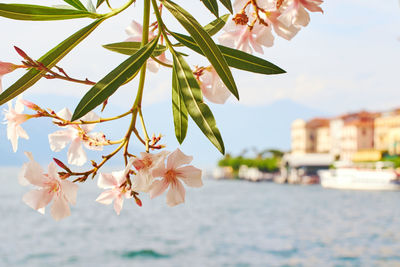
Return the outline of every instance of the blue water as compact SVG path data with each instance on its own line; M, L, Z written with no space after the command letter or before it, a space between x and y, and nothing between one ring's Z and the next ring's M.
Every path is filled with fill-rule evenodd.
M132 202L126 202L120 217L115 214L112 207L99 204L94 201L100 191L91 180L79 189L77 205L72 208L72 216L60 222L56 222L47 214L43 216L26 206L20 199L29 188L19 186L16 180L17 170L2 168L0 172L0 266L400 266L400 192L368 192L327 190L317 186L293 186L268 183L251 183L240 181L222 181L204 180L204 188L187 190L186 204L172 209L166 206L164 197L153 200L143 197L143 207L139 208Z

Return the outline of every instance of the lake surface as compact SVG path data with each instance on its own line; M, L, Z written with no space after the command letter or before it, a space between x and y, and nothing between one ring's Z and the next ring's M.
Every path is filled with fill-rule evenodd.
M56 223L49 214L41 215L24 204L20 198L30 189L17 184L17 169L3 168L0 172L0 266L400 266L400 192L368 192L329 190L316 186L295 186L266 183L251 183L243 181L217 181L205 179L203 189L187 189L186 204L173 208L166 207L165 196L152 200L142 196L143 207L139 208L132 202L125 202L120 216L116 215L111 206L104 206L94 201L101 191L92 180L79 188L77 205L72 208L72 216Z

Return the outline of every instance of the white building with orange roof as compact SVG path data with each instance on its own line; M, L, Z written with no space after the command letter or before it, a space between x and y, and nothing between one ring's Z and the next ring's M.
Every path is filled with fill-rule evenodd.
M341 160L352 160L356 152L361 151L365 151L374 149L374 121L377 114L363 111L359 113L354 114L345 118L343 122L343 126L341 136L341 149L340 156Z
M380 117L376 119L374 124L375 130L374 143L375 141L375 148L383 152L389 152L389 154L400 154L400 109L396 110L382 113Z

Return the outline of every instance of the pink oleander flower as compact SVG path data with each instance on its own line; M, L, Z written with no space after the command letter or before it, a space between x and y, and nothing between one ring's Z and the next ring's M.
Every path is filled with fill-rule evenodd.
M231 21L226 26L224 29L225 33L219 36L218 41L223 45L237 49L241 50L247 53L253 53L253 50L258 53L263 54L263 46L267 47L271 47L274 41L274 37L272 33L272 29L271 25L267 26L257 23L252 28L247 25L238 25Z
M141 158L135 158L133 161L133 166L136 168L137 172L133 182L133 190L135 191L148 192L151 184L153 181L152 170L159 167L161 163L163 166L165 158L170 153L166 151L161 152L156 154L152 154L145 152L141 152Z
M10 141L12 145L14 153L18 148L18 141L19 137L26 139L29 139L29 137L25 130L19 125L35 116L33 115L23 114L24 106L22 102L22 96L20 95L17 99L15 103L15 107L13 109L11 101L8 102L8 110L5 110L5 122L7 125L7 137Z
M100 133L90 133L94 128L96 124L83 124L81 125L70 125L63 127L66 130L60 130L48 135L51 150L56 152L60 151L66 147L68 143L71 143L67 153L68 161L69 164L73 164L79 166L81 166L86 163L87 157L82 145L83 144L87 149L94 150L102 150L104 146L100 145L105 141L104 135ZM71 112L66 108L65 108L56 114L61 118L67 120L71 120L72 116ZM94 121L99 119L99 116L93 112L89 112L89 113L82 117L81 120L86 121ZM90 136L90 139L86 138Z
M286 0L281 8L283 10L281 15L279 16L279 20L288 27L292 25L299 27L302 26L304 27L308 25L310 18L308 12L304 9L308 9L311 12L319 12L323 13L323 10L319 6L324 2L321 0Z
M127 27L125 31L130 36L124 41L127 42L140 42L142 41L142 37L143 29L142 25L134 20L131 23L131 25ZM147 67L151 72L156 73L157 73L160 67L160 64L151 58L150 57L147 61ZM160 56L156 57L158 60L162 62L167 64L171 64L171 60L170 62L166 57L164 52ZM153 31L149 31L149 41L155 38L156 36Z
M273 28L277 35L287 40L291 40L300 30L301 28L296 26L292 24L288 26L287 26L279 20L279 16L282 14L278 11L270 11L272 12L267 12L266 16L265 21L273 26Z
M0 61L0 94L2 91L2 84L1 80L4 75L13 71L17 68L18 68L18 66L12 63Z
M184 202L185 198L185 189L180 181L183 181L187 185L191 187L200 187L203 185L201 180L202 172L201 170L191 165L180 167L183 165L189 164L193 158L192 156L187 156L178 149L177 149L169 155L167 159L167 167L163 164L152 171L153 177L162 177L161 180L155 180L150 187L149 194L150 192L150 198L154 198L160 195L169 187L170 187L166 197L168 206L174 206Z
M67 180L60 179L54 162L51 162L48 167L48 173L44 173L42 168L33 158L32 154L29 152L24 152L30 161L24 164L22 174L20 181L23 185L31 184L39 188L31 191L27 193L23 196L23 200L27 205L41 213L44 214L46 206L52 201L51 212L52 217L57 221L62 219L70 215L70 211L69 204L75 205L78 187L77 185Z
M105 189L110 189L103 192L97 197L96 201L102 204L109 205L114 201L114 209L118 216L122 210L124 198L132 198L131 191L126 188L123 184L127 181L127 175L128 175L133 162L133 158L131 158L128 163L125 169L121 171L109 173L101 173L98 182L98 187Z
M213 67L209 65L209 67L203 69L201 74L198 78L203 95L211 102L218 104L224 104L231 94L229 90L222 81Z

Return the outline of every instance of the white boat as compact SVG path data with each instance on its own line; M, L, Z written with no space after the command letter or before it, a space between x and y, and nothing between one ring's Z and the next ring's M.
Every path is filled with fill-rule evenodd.
M321 185L326 188L361 190L400 190L400 179L398 174L392 169L383 169L382 165L375 168L365 167L339 167L335 169L327 170L321 170L319 173Z

